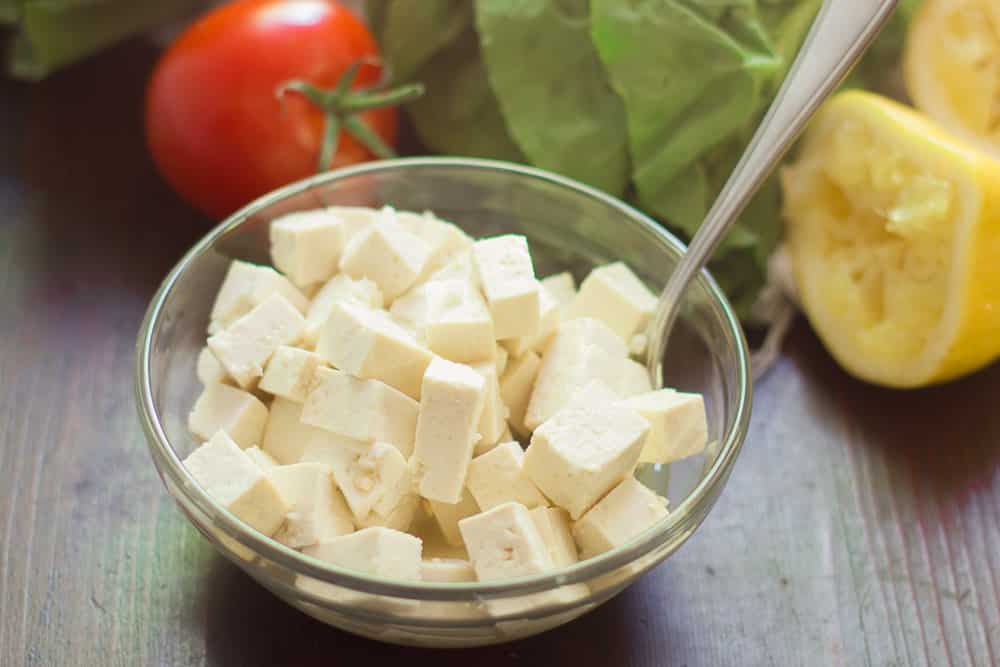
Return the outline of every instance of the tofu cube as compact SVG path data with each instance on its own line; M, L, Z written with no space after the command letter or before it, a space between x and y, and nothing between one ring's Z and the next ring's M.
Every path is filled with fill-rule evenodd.
M282 525L290 508L288 502L268 477L224 431L220 431L184 459L183 464L194 479L217 503L256 530L271 537Z
M315 348L322 328L329 317L334 304L345 301L351 301L372 308L383 308L383 296L375 283L367 279L355 280L344 274L338 274L325 283L314 296L306 314L306 323L302 339L303 345L311 349Z
M305 313L309 303L308 299L285 277L272 268L235 260L232 261L214 302L210 317L211 323L209 329L210 333L221 331L272 295L280 294L301 313Z
M476 430L482 414L486 393L486 382L481 375L469 367L437 357L430 363L424 376L413 457L416 468L416 477L420 495L428 499L449 503L459 503L476 440Z
M426 242L430 248L430 254L424 274L428 275L440 269L452 258L457 254L470 248L473 242L471 238L457 226L452 223L439 219L430 212L425 212L421 214L399 211L396 218L402 226Z
M420 539L400 531L382 527L371 527L350 534L332 538L303 549L305 554L331 564L363 574L385 578L417 581L421 576L421 558L422 544Z
M542 287L553 297L560 307L561 311L565 312L565 308L571 304L576 296L577 292L574 277L568 272L563 272L549 276L540 280Z
M280 464L269 454L261 449L257 446L252 446L243 450L252 461L266 473Z
M473 582L477 580L475 571L470 562L463 559L439 558L423 559L421 566L421 579L426 582L447 583Z
M512 502L461 520L459 526L478 580L483 581L499 580L538 574L554 568L547 548L527 508Z
M458 280L429 281L412 289L393 303L391 313L395 320L416 332L418 340L435 353L449 360L466 363L494 359L496 347L493 324L489 311L479 292L466 282Z
M261 445L261 449L281 464L288 465L300 462L305 451L314 444L321 447L361 445L346 437L303 423L301 419L303 404L278 396L272 401Z
M620 386L623 364L628 352L622 339L601 322L591 318L581 318L563 323L544 354L525 415L524 424L527 429L533 430L563 407L572 393L592 380L599 380L614 389Z
M281 295L273 294L222 331L208 338L208 346L229 373L242 388L253 388L263 374L263 368L279 346L296 344L301 335L306 322L297 309Z
M458 252L427 278L427 282L451 280L458 280L468 284L477 290L481 289L478 273L474 264L471 248Z
M279 346L268 362L258 388L269 393L299 402L304 402L315 372L318 367L325 366L325 361L314 353L298 348L287 346Z
M573 534L583 559L594 557L625 543L668 515L666 501L629 475L576 522L573 527Z
M199 380L204 386L217 383L232 384L233 382L224 368L209 348L206 345L201 351L198 356L196 364L196 373Z
M278 541L292 548L300 548L353 532L354 528L350 511L339 491L335 489L331 469L327 466L317 463L298 463L275 467L268 472L269 477L290 505L285 525L275 537Z
M336 273L343 244L340 218L325 209L317 209L290 213L272 221L269 228L270 252L274 266L300 288L327 280Z
M540 357L534 351L528 351L523 355L513 360L500 380L500 395L508 410L508 423L513 431L522 436L527 437L531 432L524 423L525 416L530 398L541 363Z
M510 359L510 355L504 347L498 343L495 346L495 353L494 358L497 376L498 378L502 377L505 372Z
M314 376L312 385L304 403L301 418L303 423L330 431L354 440L370 443L377 441L393 445L407 458L413 451L419 404L414 400L392 387L380 381L360 379L338 370L327 368L318 368Z
M368 207L334 206L325 208L327 212L339 219L342 239L342 248L346 247L349 242L362 231L374 223L378 216L378 211Z
M330 315L321 332L316 349L317 353L338 369L361 378L380 380L415 399L419 399L423 376L433 356L430 351L418 344L416 340L385 313L356 303L340 302L332 307Z
M535 277L526 238L518 235L504 235L475 242L472 249L473 262L493 318L496 338L500 339L536 335L539 330L540 317L539 284Z
M579 292L570 307L566 318L590 317L601 320L625 341L630 341L631 337L647 324L656 307L657 298L622 261L595 268L581 284Z
M639 413L652 425L639 458L639 462L656 463L669 463L703 452L708 442L707 420L703 398L700 394L679 392L669 389L663 389L626 398L619 404Z
M355 279L368 278L377 284L388 304L410 288L423 273L430 259L431 249L427 243L401 225L392 209L383 209L375 222L358 233L345 247L340 262L341 271Z
M531 336L523 336L515 338L509 338L502 341L503 346L508 350L509 354L515 357L521 356L531 349L542 353L545 349L558 329L561 321L561 310L557 301L545 289L540 287L539 292L540 311L538 332Z
M579 558L576 544L572 532L572 525L568 513L563 508L549 507L537 507L529 512L549 552L550 558L556 568L563 568L578 562Z
M648 336L644 333L636 333L629 341L628 347L630 355L638 359L642 359L646 356L648 349Z
M260 443L268 417L268 409L261 401L251 394L231 386L220 384L211 384L206 386L196 401L188 418L188 429L200 439L207 440L221 430L225 432L241 447L245 448Z
M632 472L638 461L645 437L650 429L649 423L635 411L613 404L600 406L567 407L535 429L524 462L525 473L549 499L557 505L566 509L575 521L606 493Z
M649 373L645 365L639 363L631 359L626 358L623 363L623 370L620 391L621 396L626 398L652 391L652 386Z
M470 365L470 367L480 374L485 382L485 396L483 409L477 429L479 434L474 451L475 455L483 454L493 448L499 441L507 427L507 421L508 412L501 396L499 383L495 364L491 362Z
M463 488L459 503L447 503L431 500L430 503L435 521L439 527L446 542L453 546L461 546L465 545L457 524L464 518L478 514L481 510L468 488Z
M398 504L386 516L374 511L369 513L365 519L357 521L359 528L384 527L405 532L409 532L416 518L420 503L420 498L415 492L403 496Z
M530 509L547 505L547 501L532 481L524 474L523 467L524 452L517 442L505 442L470 461L466 485L480 508L485 511L508 502L516 502Z

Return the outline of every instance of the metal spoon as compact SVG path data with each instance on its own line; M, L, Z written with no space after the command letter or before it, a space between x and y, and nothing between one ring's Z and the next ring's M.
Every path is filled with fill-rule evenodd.
M648 366L655 386L663 386L662 369L663 356L681 299L692 280L703 268L721 240L820 105L840 83L882 27L896 5L897 0L825 0L790 70L748 147L710 210L664 289L649 327L649 347Z

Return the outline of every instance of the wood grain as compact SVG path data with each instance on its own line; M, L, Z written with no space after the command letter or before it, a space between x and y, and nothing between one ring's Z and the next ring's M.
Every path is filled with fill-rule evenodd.
M141 94L154 54L135 42L33 87L4 82L0 89L0 395L0 666L125 665L211 666L397 664L400 651L328 628L289 608L214 554L165 495L146 452L132 400L133 343L143 311L160 278L206 225L173 196L157 177L142 145ZM885 391L853 381L834 366L803 322L798 322L781 362L757 387L752 431L726 492L705 525L677 555L615 600L567 627L516 644L466 652L417 652L439 665L837 665L992 665L1000 658L1000 370L997 366L949 386L908 393Z

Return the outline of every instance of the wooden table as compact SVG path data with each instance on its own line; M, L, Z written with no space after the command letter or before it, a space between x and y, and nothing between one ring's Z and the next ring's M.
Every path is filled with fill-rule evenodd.
M207 665L212 666L398 664L400 649L359 639L317 623L277 600L216 554L179 513L156 477L131 399L135 339L141 315L159 280L206 226L160 182L141 142L142 89L155 54L135 42L35 86L0 82L0 484L0 666ZM615 600L564 628L520 643L467 652L434 654L438 665L968 665L1000 663L1000 366L941 388L907 393L882 390L856 382L837 369L804 323L798 321L777 368L756 387L753 427L730 483L711 517L680 552Z

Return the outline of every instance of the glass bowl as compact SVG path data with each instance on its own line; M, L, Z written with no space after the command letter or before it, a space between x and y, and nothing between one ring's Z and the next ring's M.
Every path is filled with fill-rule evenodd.
M670 499L670 515L621 547L573 566L542 575L485 583L427 583L382 579L331 566L286 547L252 529L217 504L190 476L180 462L197 444L186 428L186 418L200 390L195 370L214 296L231 258L268 264L268 222L280 214L330 205L393 206L401 210L430 211L459 225L474 238L512 232L527 235L538 276L569 270L580 281L594 265L622 259L655 290L661 289L684 250L684 245L648 217L602 192L547 172L502 162L453 158L417 158L376 162L319 175L268 194L231 216L197 243L166 277L149 308L138 338L136 387L138 407L153 459L166 488L192 523L224 555L276 595L315 618L347 631L383 641L420 646L472 646L506 641L538 633L571 620L605 602L681 546L706 517L727 480L748 429L751 389L746 342L732 308L710 276L704 272L689 291L667 349L664 377L667 385L704 394L711 442L704 454L667 466L643 466L637 473L642 481Z

